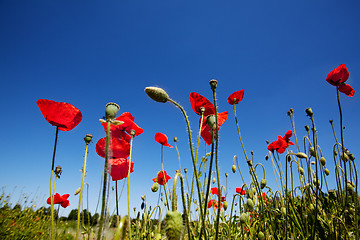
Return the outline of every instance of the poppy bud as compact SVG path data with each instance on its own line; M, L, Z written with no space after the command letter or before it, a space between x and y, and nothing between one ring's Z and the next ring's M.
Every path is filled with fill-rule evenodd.
M130 135L134 137L136 133L134 129L131 129L130 134Z
M297 152L299 153L296 153L296 156L300 158L307 158L308 157L305 153L301 152Z
M286 215L286 207L281 207L281 213L284 215Z
M257 235L259 240L264 240L265 238L265 237L264 233L260 231Z
M118 104L110 102L111 103L107 103L106 106L105 115L107 120L110 120L115 119L116 116L120 108Z
M249 166L253 166L253 164L251 160L249 159L247 159L247 163Z
M310 203L309 205L309 209L312 211L315 209L314 205Z
M290 108L290 112L293 113L294 112L293 108Z
M350 160L354 161L355 159L354 155L351 153L348 155Z
M212 180L213 184L216 182L215 176Z
M177 211L168 211L165 217L165 230L167 238L167 239L172 240L177 240L181 238L181 234L183 229L183 219L180 212L176 210Z
M349 158L348 156L344 151L341 156L343 161L346 162L350 159Z
M84 141L87 143L85 144L89 144L90 143L93 136L91 135L93 134L86 134L85 139L84 137Z
M310 129L308 125L306 125L305 128L306 131L308 132Z
M155 236L155 239L153 240L161 240L162 238L161 234L159 233L158 232Z
M145 205L144 201L143 203L142 201L141 207L142 211L144 209Z
M174 137L174 142L178 142L177 137Z
M316 157L316 153L314 147L310 147L309 150L310 155L314 157Z
M216 127L216 120L215 115L209 115L208 117L207 115L206 121L207 123L210 128L210 129L214 130Z
M322 166L325 166L326 163L326 159L323 157L322 156L319 160Z
M233 173L237 172L236 171L236 165L234 164L233 163L232 168Z
M265 187L267 183L266 179L262 179L260 183L260 185L261 189L265 188Z
M156 181L151 188L152 192L157 192L159 188L159 185Z
M165 206L167 206L168 202L167 204L167 200L165 200L164 205Z
M56 166L55 170L54 171L54 172L59 179L60 179L60 176L62 172L62 167L60 166Z
M225 177L227 178L228 177L228 173L225 173Z
M227 201L224 201L223 204L224 210L226 211L228 207L228 205Z
M244 213L243 212L240 216L240 223L244 224L245 223L247 222L247 218L248 218L246 214Z
M146 86L145 91L149 97L155 101L164 103L168 101L169 97L167 93L163 89L156 87L147 87Z
M211 89L214 90L216 89L218 81L217 83L217 80L213 79L211 80L209 81L211 82L209 82L211 86Z
M330 174L329 169L325 168L324 171L327 176Z
M186 169L185 167L184 172L187 173L187 168Z
M316 178L313 179L313 184L317 187L321 186L320 185L320 181Z
M254 206L254 202L249 198L248 197L246 204L247 207L249 211L253 211Z
M312 117L313 116L313 112L311 108L307 108L306 110L305 108L305 111L309 117Z
M300 175L304 175L304 169L300 167L299 168L298 170Z
M78 188L78 190L77 188L74 194L74 195L78 195L80 193L81 189L82 188Z
M141 195L141 198L144 202L145 200L145 194L143 195Z
M265 160L268 160L269 156L267 154L265 157Z

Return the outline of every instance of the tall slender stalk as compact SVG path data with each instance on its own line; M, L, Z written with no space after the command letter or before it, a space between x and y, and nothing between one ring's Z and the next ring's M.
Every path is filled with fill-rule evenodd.
M131 130L130 150L129 160L129 164L127 180L127 191L128 209L128 225L129 223L128 227L129 237L128 239L132 240L131 229L131 225L130 208L130 177L131 167L132 151L133 139L135 135L135 131L133 130Z
M53 187L53 182L52 184L53 178L54 166L56 151L57 144L58 134L59 129L57 125L56 127L56 130L54 146L52 161L51 171L50 182L50 190L51 208L51 222L50 235L50 239L54 239L53 233L54 225L54 209L53 211L54 203L54 194L55 194L52 189ZM55 177L56 179L56 176Z

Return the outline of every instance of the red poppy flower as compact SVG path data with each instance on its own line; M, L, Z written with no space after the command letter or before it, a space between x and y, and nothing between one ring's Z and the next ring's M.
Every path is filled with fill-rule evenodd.
M348 80L349 74L345 64L341 64L335 69L330 72L327 77L326 80L328 82L332 85L335 86L337 86L340 92L344 93L348 96L353 97L355 92L353 88L349 85L344 83Z
M215 194L218 195L219 195L218 190L218 188L216 187L212 188L211 189L211 193L215 195Z
M129 164L129 160L125 158L112 158L114 159L109 159L109 166L110 164L109 171L113 181L120 180L121 180L127 177L128 176ZM131 166L130 173L135 171L133 169L134 164L135 163L131 161Z
M110 149L110 157L117 158L127 158L130 154L130 144L126 141L122 139L114 138L110 138L109 151ZM107 137L104 137L99 140L96 145L96 151L98 155L104 158L105 158L106 138Z
M243 99L244 91L244 89L237 91L233 93L229 96L227 102L228 100L228 103L232 105L237 104Z
M167 175L166 171L159 171L157 174L157 177L152 179L153 181L158 183L159 185L163 185L167 183L170 178L171 180L171 177ZM164 172L165 176L164 178L163 172Z
M195 92L191 92L193 93L190 93L190 99L191 105L194 111L199 115L201 115L201 112L200 108L204 107L204 111L203 115L206 116L213 114L215 114L215 109L213 104L206 98L199 94Z
M274 151L276 150L280 154L285 152L286 148L290 145L294 145L295 144L290 141L290 137L292 136L292 131L290 130L288 130L284 136L285 137L278 136L278 140L277 140L273 142L268 145L268 150L273 152Z
M269 203L268 202L268 199L266 197L266 193L264 192L262 193L262 197L263 199L265 204ZM259 198L258 194L257 197L258 198Z
M120 125L115 125L111 124L110 127L111 134L113 138L118 138L126 140L128 142L130 142L131 136L129 135L131 131L131 130L135 130L135 136L137 136L143 133L143 129L137 125L134 121L134 117L129 112L125 112L115 119L124 123ZM106 133L107 123L102 123L102 124Z
M246 193L244 189L242 188L236 188L236 192L240 194L241 195L245 195Z
M201 131L201 135L205 142L209 145L212 143L212 137L211 130L209 126L206 122L206 116L203 116L203 122ZM225 112L219 113L218 114L218 127L220 130L220 126L226 121L228 116L228 112L226 110ZM201 120L200 118L199 125L200 127L201 121ZM216 135L215 136L216 138Z
M159 132L155 134L155 141L163 145L168 147L173 148L173 146L171 146L168 142L168 137L164 134Z
M65 194L61 196L57 193L54 196L54 204L59 204L64 208L69 207L67 206L71 206L70 205L68 198L71 195L69 194ZM50 196L47 200L47 204L51 204L51 199Z
M218 206L218 201L213 199L209 201L207 205L207 208L215 207L217 210ZM224 207L223 206L222 202L221 204L220 202L220 208Z
M38 107L47 121L52 125L57 126L59 130L65 131L69 131L76 127L80 123L82 119L82 115L79 109L68 103L62 102L56 102L51 100L43 99L39 99L37 102Z

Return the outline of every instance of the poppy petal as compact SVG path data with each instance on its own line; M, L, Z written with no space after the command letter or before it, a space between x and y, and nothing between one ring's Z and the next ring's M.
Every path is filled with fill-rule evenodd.
M155 134L155 141L163 145L168 147L173 148L173 146L171 146L168 142L168 137L164 134L159 132Z
M232 105L237 104L241 101L242 101L244 93L244 89L237 91L233 93L229 96L227 102L228 100L228 103Z
M219 195L218 190L218 188L216 187L212 188L211 189L211 193L215 195L215 194L218 195Z
M326 79L326 81L335 86L336 86L341 83L343 83L348 80L349 74L348 69L347 69L345 64L340 64L337 68L331 71L328 75Z
M210 115L215 113L215 109L213 104L206 98L199 94L195 92L191 92L193 93L190 93L190 100L192 108L196 114L201 115L200 107L201 108L202 106L205 110L203 115L206 116Z
M62 102L56 102L51 100L45 99L38 99L37 104L44 117L51 125L56 126L62 131L69 131L76 127L80 123L82 119L82 115L79 109L68 103Z
M119 158L127 158L130 154L130 144L126 141L122 139L114 138L110 138L109 151L110 152L109 159L110 157ZM99 140L96 145L96 151L98 155L104 158L105 158L106 138L107 137L104 137Z
M127 177L128 176L129 164L129 160L125 158L117 158L113 159L109 159L109 166L110 164L109 171L113 181L120 180L121 180ZM134 172L133 168L134 164L135 163L131 161L131 164L130 173Z
M211 130L209 126L206 122L206 118L207 117L203 116L203 121L202 125L201 134L202 137L208 146L209 145L212 143L212 137ZM226 121L228 116L228 112L226 110L225 112L219 113L218 114L218 124L220 130L220 126ZM200 117L199 125L200 127L201 122L201 118Z
M354 96L355 91L350 85L346 84L340 84L339 87L339 91L346 94L347 96L352 97Z

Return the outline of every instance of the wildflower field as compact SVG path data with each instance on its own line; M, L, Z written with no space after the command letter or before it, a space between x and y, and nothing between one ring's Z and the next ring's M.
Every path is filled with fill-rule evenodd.
M262 166L263 158L257 160L253 151L248 151L241 133L242 126L238 123L237 110L241 106L245 90L236 90L228 96L227 103L233 107L233 112L218 112L217 88L221 88L221 81L211 79L209 88L212 98L208 99L196 92L191 92L189 98L193 112L185 109L160 87L145 87L145 95L160 104L174 105L184 119L187 134L191 165L184 166L177 146L178 138L169 139L164 131L153 135L161 150L161 169L153 173L151 191L159 193L157 203L147 201L147 197L139 193L142 202L140 208L135 208L130 200L130 192L136 191L131 185L134 168L132 152L136 147L136 140L144 131L135 121L135 116L128 112L119 113L121 104L110 102L105 107L105 117L99 120L99 127L104 129L103 136L95 144L96 153L105 160L99 197L99 211L87 208L89 185L84 181L90 177L86 173L88 150L93 138L91 133L84 135L84 157L81 184L75 193L57 193L56 184L62 180L62 168L56 161L57 142L61 132L72 131L82 120L82 112L70 103L58 102L47 99L39 99L36 103L45 120L53 126L55 131L54 147L49 172L49 190L47 198L41 200L45 206L38 207L34 206L36 196L26 196L18 201L11 199L11 194L3 189L0 198L0 239L170 239L312 239L359 239L360 203L358 188L358 176L355 157L345 143L343 129L343 112L350 109L342 109L341 98L354 97L355 91L347 82L350 72L343 63L334 70L330 70L325 80L336 90L334 96L337 100L338 120L330 120L329 125L333 132L333 146L319 146L316 122L316 114L310 107L303 110L309 119L305 126L306 136L296 134L295 110L291 108L287 113L290 128L286 131L271 137L267 144L268 153L264 161L271 161L272 169ZM221 160L219 159L221 127L229 118L235 118L234 131L239 140L238 144L243 154L233 157L233 163L228 173L220 171ZM169 148L175 148L178 156L178 168L175 174L166 171L164 153ZM228 174L237 174L239 184L235 192L228 192ZM67 217L58 215L60 208L68 208L70 204L78 206ZM119 182L125 184L124 197L119 200ZM189 114L198 114L198 122L190 125ZM119 204L127 204L127 214L119 213ZM274 175L276 183L269 185L266 176ZM331 149L332 156L324 157L322 149ZM109 201L109 191L115 191L115 201ZM335 187L328 186L329 179L335 179ZM327 168L330 161L334 163L335 168ZM73 195L71 204L68 198ZM244 177L245 171L250 177ZM111 213L112 206L116 210Z

